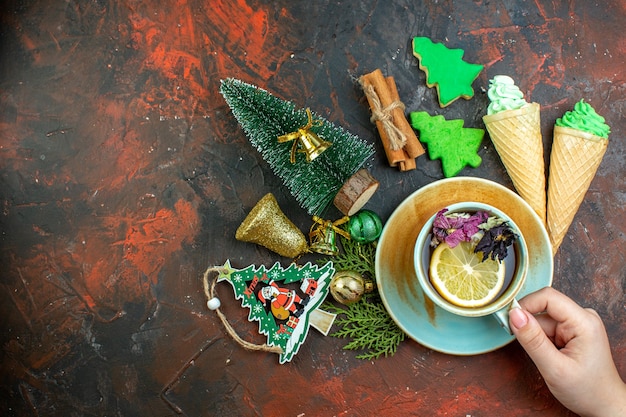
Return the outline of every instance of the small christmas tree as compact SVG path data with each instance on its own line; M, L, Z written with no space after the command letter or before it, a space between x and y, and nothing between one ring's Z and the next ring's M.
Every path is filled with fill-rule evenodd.
M349 179L355 175L370 156L374 153L373 146L363 141L354 135L306 109L296 109L294 103L277 98L265 90L236 79L230 78L222 81L220 91L253 145L268 163L274 172L284 183L301 206L311 215L321 215ZM293 154L294 142L289 139L285 141L278 141L280 137L291 136L295 142L302 130L312 132L324 141L332 142L330 146L324 150L314 159L309 161L308 155L303 155L301 151ZM373 192L370 187L368 198ZM295 159L290 158L291 153Z

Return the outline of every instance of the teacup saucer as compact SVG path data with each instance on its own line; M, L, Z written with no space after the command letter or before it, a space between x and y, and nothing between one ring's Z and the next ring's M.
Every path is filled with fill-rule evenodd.
M424 223L439 210L450 204L469 200L489 204L508 214L521 230L527 243L529 255L528 275L519 297L551 285L553 274L553 261L550 241L542 221L525 201L515 193L502 185L480 178L458 177L437 181L421 188L405 199L396 209L386 223L378 243L375 264L377 286L383 302L392 319L408 336L424 346L443 353L458 355L471 355L489 352L504 346L515 338L500 327L496 319L491 316L472 318L457 316L438 307L424 295L415 275L413 259L415 241Z

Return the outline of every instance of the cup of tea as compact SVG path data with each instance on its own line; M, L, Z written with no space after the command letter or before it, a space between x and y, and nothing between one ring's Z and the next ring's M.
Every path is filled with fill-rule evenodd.
M516 298L525 283L529 261L528 250L524 237L519 228L505 213L490 205L476 202L461 202L444 207L427 221L417 237L414 252L414 267L419 284L425 294L434 304L451 313L466 317L480 317L492 315L498 320L502 327L510 333L508 313L511 308L518 305ZM441 279L440 264L445 262L446 257L462 265L454 265L460 276L466 272L480 285L481 269L498 270L489 276L497 275L498 287L494 286L488 298L482 298L475 302L466 298L467 291L458 290L458 278L447 280ZM455 253L472 259L474 266L468 261L457 260ZM483 262L499 262L494 265L477 265ZM462 294L461 298L454 296L457 290ZM437 256L437 260L432 262L433 256ZM438 244L445 246L437 249ZM460 249L453 250L458 244ZM441 282L450 282L449 286Z

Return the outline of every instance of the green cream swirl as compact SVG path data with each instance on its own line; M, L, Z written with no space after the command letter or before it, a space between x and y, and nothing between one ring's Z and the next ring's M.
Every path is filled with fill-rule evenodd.
M496 75L490 82L490 86L487 93L490 103L487 110L488 115L494 114L506 110L512 110L520 108L527 104L526 100L523 98L523 94L515 84L513 79L511 77L504 75Z
M605 122L604 117L598 115L593 107L589 104L584 102L584 98L574 105L574 110L566 112L562 117L557 119L555 124L556 126L567 127L580 130L607 139L610 132L610 128Z

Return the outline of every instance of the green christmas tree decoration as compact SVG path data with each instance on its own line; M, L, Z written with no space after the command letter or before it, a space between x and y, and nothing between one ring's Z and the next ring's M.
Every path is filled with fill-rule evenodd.
M484 67L483 65L469 63L463 60L464 51L460 49L450 49L440 43L433 43L428 37L414 37L413 42L413 53L419 60L419 66L427 75L426 84L430 87L437 87L440 107L444 107L461 97L468 99L474 96L472 84Z
M231 268L230 260L226 262L220 269L216 282L227 281L233 288L236 299L241 300L241 306L249 309L248 321L258 321L259 332L267 337L267 345L280 347L282 351L279 358L281 364L290 361L306 338L310 326L316 327L315 314L327 296L330 280L335 271L331 261L319 266L308 263L302 267L293 263L286 269L276 262L271 268L252 265L242 269ZM295 283L299 284L299 288L293 288ZM323 312L327 318L329 313ZM326 325L333 325L332 321Z
M430 160L441 159L444 176L448 178L458 175L464 167L469 166L476 168L482 163L481 157L477 154L484 135L484 130L475 128L463 128L464 120L446 120L442 115L431 116L426 112L411 112L410 116L411 126L420 132L419 140L427 144L428 153Z
M254 147L258 150L277 176L282 180L296 200L310 215L321 215L330 204L346 181L355 174L374 153L374 149L372 145L314 113L308 113L307 109L297 109L293 102L283 100L260 88L233 78L229 78L221 81L220 91ZM310 131L322 140L332 143L318 156L308 162L307 156L301 152L291 153L295 143L290 138L297 140L298 135Z

